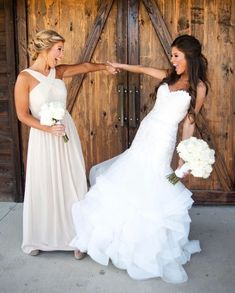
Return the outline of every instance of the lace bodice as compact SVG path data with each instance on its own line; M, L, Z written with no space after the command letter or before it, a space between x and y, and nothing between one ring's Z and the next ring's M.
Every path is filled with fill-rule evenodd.
M188 110L191 98L188 92L184 91L185 90L170 91L168 84L165 83L159 87L157 94L157 99L155 104L151 112L151 116L157 119L165 122L168 123L178 124L186 115Z

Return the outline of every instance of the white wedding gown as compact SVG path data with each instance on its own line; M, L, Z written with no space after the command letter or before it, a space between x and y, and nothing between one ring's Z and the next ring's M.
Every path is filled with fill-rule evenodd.
M107 265L110 258L116 267L127 270L128 274L135 279L144 279L156 277L160 277L167 282L180 283L187 280L187 275L182 265L190 259L191 254L200 251L199 241L189 241L188 237L190 225L189 209L192 205L191 192L185 188L181 182L173 186L165 177L172 172L170 165L175 147L178 124L186 115L190 102L190 97L188 93L182 90L171 92L167 83L159 87L155 105L151 112L143 119L135 138L130 148L114 159L100 164L91 171L92 179L95 183L86 195L85 199L73 205L72 214L77 236L72 240L71 245L90 255L92 259L101 264Z

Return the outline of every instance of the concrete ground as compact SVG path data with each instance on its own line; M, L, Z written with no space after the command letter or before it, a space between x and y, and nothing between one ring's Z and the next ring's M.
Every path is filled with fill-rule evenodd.
M196 206L191 209L190 213L192 220L190 239L199 239L201 243L202 253L193 255L191 261L185 267L189 277L188 282L180 285L174 285L166 283L158 278L145 281L137 281L133 280L123 271L117 269L111 264L107 267L97 264L88 257L80 261L74 260L72 252L45 252L35 257L25 255L21 250L22 224L22 204L16 203L0 203L0 293L55 293L59 292L68 293L72 292L85 293L148 293L152 292L161 293L235 293L235 207Z

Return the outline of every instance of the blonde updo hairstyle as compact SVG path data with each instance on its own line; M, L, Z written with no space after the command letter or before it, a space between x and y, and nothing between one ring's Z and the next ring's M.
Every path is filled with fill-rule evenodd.
M35 36L30 42L28 50L31 57L33 61L37 59L38 56L42 51L51 49L55 43L60 42L60 41L65 42L65 39L55 31L51 30L43 30L39 32L38 32Z

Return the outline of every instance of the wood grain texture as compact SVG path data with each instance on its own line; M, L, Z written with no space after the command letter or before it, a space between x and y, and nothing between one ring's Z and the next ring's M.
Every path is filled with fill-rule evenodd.
M119 124L117 112L118 99L117 88L117 77L110 75L103 71L104 72L96 72L87 74L83 82L80 92L73 109L72 114L75 120L81 139L88 173L91 166L119 154L123 149L123 145L124 129ZM93 62L105 62L108 60L116 60L116 31L117 5L114 4L108 18L100 37L94 53L91 60ZM92 12L97 13L93 8Z
M235 0L216 1L206 0L161 0L119 1L115 0L102 30L96 46L90 43L90 48L95 47L90 57L92 61L103 62L107 60L124 62L128 62L132 55L128 56L128 46L134 52L139 52L139 62L143 65L164 68L169 68L169 62L165 52L169 55L170 35L173 39L180 34L188 33L196 36L201 42L203 46L203 52L209 61L209 77L211 85L205 104L206 124L214 138L215 144L220 152L227 171L220 165L217 172L213 171L212 176L207 180L196 179L191 176L185 180L186 187L201 191L200 197L196 197L198 201L203 202L203 196L206 202L231 202L234 195L224 191L228 189L234 190L235 158L235 100L234 96L235 88L234 72L235 48L235 29L234 25L235 17ZM125 71L116 77L110 76L102 72L87 74L82 82L78 94L71 95L75 101L72 114L81 139L86 162L87 170L94 164L118 154L127 147L129 127L120 127L117 112L118 99L117 90L117 85L123 83L128 88L128 75ZM34 33L43 28L51 28L56 30L66 38L65 49L65 63L74 63L80 60L78 57L83 55L84 47L95 22L103 1L93 0L88 1L60 0L51 1L47 0L32 0L27 2L27 36L29 40ZM150 77L140 75L140 112L141 120L150 111L156 98L152 94L158 81ZM128 40L128 21L131 25L126 8L135 2L139 2L138 17L138 25L136 29L139 39L134 36ZM24 152L27 147L27 133L22 133ZM165 35L164 25L168 30L165 44L160 36ZM69 89L71 82L71 78L65 81ZM0 55L0 64L4 64L4 58ZM156 27L159 28L160 37L156 32ZM211 190L216 192L216 196L211 195ZM125 110L128 117L128 103ZM161 15L164 22L160 21L159 14ZM3 109L2 116L6 115ZM213 201L208 200L210 195ZM128 102L128 97L124 100Z
M171 47L170 47L172 40L172 38L165 23L163 19L160 11L157 4L154 0L142 0L148 13L151 20L153 24L155 31L158 36L166 54L168 57L169 59L171 55Z
M14 36L13 5L13 1L8 1L0 0L0 14L1 24L0 33L1 51L0 64L5 66L1 68L0 79L1 90L0 99L0 174L0 201L20 201L22 198L22 187L21 164L20 155L19 138L18 123L16 117L13 92L16 75L15 70L15 47Z
M107 0L102 2L102 4L99 9L96 19L92 28L89 33L87 40L82 53L77 62L76 63L88 62L90 61L98 42L108 16L113 3L113 0ZM81 73L81 75L74 77L71 82L69 86L68 95L68 109L71 113L71 111L76 100L76 98L80 88L85 75Z
M128 144L130 145L134 138L137 130L140 123L140 76L137 74L128 73L128 92L127 90L128 97L128 129L129 127L128 136ZM140 40L139 35L139 1L131 0L133 1L129 1L127 19L128 17L128 38L127 42L128 62L130 64L140 64L139 47Z
M113 60L122 63L128 63L128 8L128 4L126 0L117 1L117 9L116 26L115 30L116 36L116 55ZM128 86L128 71L122 71L116 76L117 85L123 87L123 106L119 100L118 103L118 107L117 112L118 114L123 111L123 123L118 120L118 126L121 130L122 151L128 148L129 144L128 133L129 135L128 122L128 98L127 94ZM122 98L118 96L118 99ZM119 120L119 116L118 119Z

